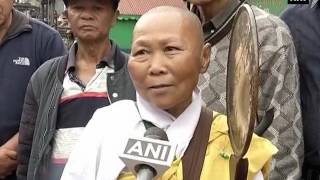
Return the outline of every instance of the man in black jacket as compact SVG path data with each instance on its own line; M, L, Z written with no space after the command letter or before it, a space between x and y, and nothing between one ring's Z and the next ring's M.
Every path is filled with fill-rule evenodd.
M43 63L47 60L65 54L66 50L63 42L58 32L43 23L28 17L13 8L13 4L14 0L0 0L0 179L12 180L16 179L15 172L17 163L16 159L18 139L18 132L24 98L29 79L35 70Z
M303 132L305 144L305 148L303 170L303 179L308 180L320 180L320 130L319 132L320 124L320 113L319 109L320 105L320 76L319 72L320 62L320 0L310 0L308 4L293 5L288 7L283 13L281 17L287 24L291 31L297 52L300 74L300 82L301 102L303 126Z
M119 0L70 0L65 2L67 9L67 15L71 29L77 40L77 41L71 48L67 56L57 58L49 61L39 68L37 72L32 76L27 89L21 122L20 129L18 169L18 177L22 179L60 179L61 175L70 153L73 147L95 110L101 107L106 106L116 101L123 99L135 99L135 91L127 70L127 55L121 52L115 43L109 39L109 32L112 26L116 23L118 15L117 9Z

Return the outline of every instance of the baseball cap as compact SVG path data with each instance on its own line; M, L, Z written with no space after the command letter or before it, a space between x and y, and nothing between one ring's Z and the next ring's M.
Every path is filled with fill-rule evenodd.
M115 11L117 9L119 4L120 0L111 0L113 8ZM66 7L68 7L70 0L63 0L64 3Z

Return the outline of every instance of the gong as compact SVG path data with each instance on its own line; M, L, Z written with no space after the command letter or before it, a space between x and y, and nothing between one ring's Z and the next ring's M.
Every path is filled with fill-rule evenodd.
M251 140L257 115L258 97L259 60L258 53L258 41L256 24L253 12L250 6L246 4L240 5L240 7L234 19L231 31L230 47L229 48L227 72L227 112L230 142L234 153L230 160L230 173L231 179L246 179L248 167L248 161L243 158L249 147Z

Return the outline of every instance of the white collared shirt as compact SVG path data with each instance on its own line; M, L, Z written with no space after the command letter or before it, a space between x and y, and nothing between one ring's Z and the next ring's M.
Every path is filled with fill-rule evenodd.
M189 144L199 120L201 109L201 97L199 91L195 90L193 94L192 102L185 111L176 118L167 112L154 106L137 94L137 103L141 117L145 120L149 121L158 127L165 130L167 134L169 141L174 143L178 145L177 147L176 156L178 157L182 157L185 151ZM146 131L141 121L137 127L136 126L135 132L140 136Z

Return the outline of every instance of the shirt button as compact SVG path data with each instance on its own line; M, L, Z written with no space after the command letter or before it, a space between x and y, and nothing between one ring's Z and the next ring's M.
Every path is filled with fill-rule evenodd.
M114 76L110 76L110 79L113 80L114 80Z
M118 97L118 93L114 93L113 92L112 97L117 98Z

